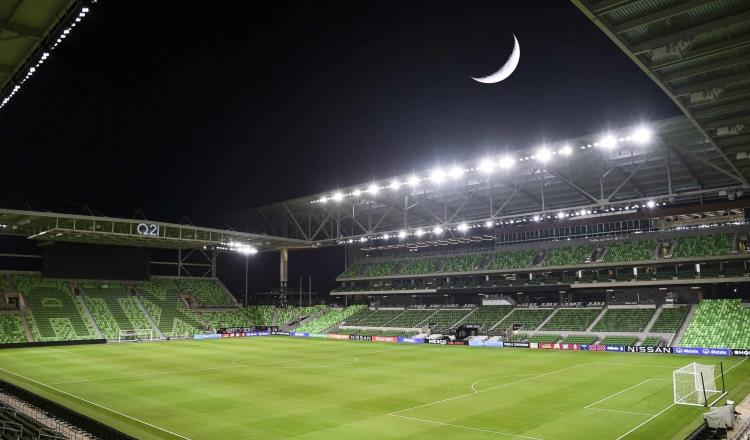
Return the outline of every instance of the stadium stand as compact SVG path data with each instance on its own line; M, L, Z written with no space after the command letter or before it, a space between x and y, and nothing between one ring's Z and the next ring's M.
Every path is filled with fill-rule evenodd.
M512 306L482 306L476 309L467 320L466 323L476 324L480 325L480 332L484 332L493 326L507 315L512 310Z
M442 269L443 272L467 272L477 270L482 260L482 256L473 254L452 256L447 259Z
M302 316L314 314L320 311L325 306L319 305L308 307L299 307L289 306L285 308L278 308L276 312L276 321L277 325L283 325Z
M437 271L437 265L439 260L436 258L426 258L424 259L414 259L405 263L400 270L400 274L407 275L414 275L428 273L432 273Z
M451 328L460 320L466 316L469 310L465 309L440 309L438 312L431 316L425 324L435 324L434 331L438 333L445 332Z
M512 335L510 339L510 342L528 342L529 338L528 334L522 333L517 333L513 335Z
M143 305L154 320L162 333L166 336L175 337L196 334L203 326L198 320L194 312L186 307L179 296L178 287L171 279L161 278L154 278L149 282L139 283L136 288L141 294Z
M530 266L537 251L521 250L523 251L501 251L497 253L487 265L488 269L495 270L518 268L522 268Z
M297 332L318 333L322 333L346 319L354 314L359 312L367 306L361 305L354 305L343 308L334 308L330 309L321 316L304 323L304 324L293 331Z
M529 338L529 342L536 343L555 343L561 339L559 335L540 334L538 335L534 335Z
M27 342L22 326L20 318L16 313L0 313L0 344Z
M633 346L637 341L637 337L633 336L627 336L607 335L601 342L601 344L606 345L612 345Z
M750 308L743 307L740 299L719 299L715 300L703 300L699 305L681 340L680 345L692 347L731 348L745 348L750 347Z
M679 330L688 314L690 307L674 307L672 308L663 308L650 330L650 332L657 333L675 333Z
M655 347L663 345L663 342L661 337L655 336L646 336L641 343L641 346L650 347Z
M529 330L533 330L539 326L554 310L550 308L532 308L528 309L524 308L516 308L502 320L498 326L506 329L511 325L515 324L520 325L522 329Z
M359 276L362 271L363 267L360 263L355 263L351 265L339 276L342 278L351 278Z
M373 264L365 268L363 275L367 277L374 277L394 275L397 274L398 263L393 261L386 261Z
M733 236L728 234L715 234L717 235L698 236L690 237L690 236L679 238L676 246L671 257L676 258L684 258L727 255L731 254L733 243Z
M349 317L344 321L344 324L349 325L357 325L358 322L363 319L367 316L374 312L368 308L365 307L360 310Z
M586 263L592 251L591 245L582 245L581 246L571 247L552 248L547 253L542 263L543 266L557 266L578 265Z
M562 340L563 343L582 344L588 344L590 345L595 343L597 338L595 336L587 335L569 335Z
M387 323L388 327L414 328L418 326L437 311L433 309L407 309ZM431 317L429 321L433 321Z
M193 279L180 278L176 282L179 287L193 296L200 304L211 305L235 305L234 299L230 297L227 291L221 286L217 280L213 279Z
M594 331L607 332L639 332L643 331L656 310L652 308L608 308L604 315L596 324L593 328Z
M358 322L357 321L356 325L361 326L368 326L377 327L384 326L387 322L392 320L402 313L402 310L376 310Z
M105 286L92 283L83 283L81 286L86 304L105 338L110 339L117 339L123 330L138 330L151 329L151 325L136 305L133 298L121 283L111 283Z
M582 308L578 309L559 309L544 325L541 330L547 330L551 331L560 330L565 330L582 331L587 329L601 311L600 307L595 309L588 308Z
M274 310L274 306L251 306L243 309L242 310L247 317L250 323L254 325L269 326L273 324Z
M232 309L230 310L205 310L199 312L199 316L213 329L237 327L248 327L253 324L250 319L247 312L241 309Z
M350 335L373 336L394 336L411 337L417 334L419 332L413 331L406 331L391 329L382 330L360 329L351 329L333 328L329 333L343 334Z
M0 403L0 431L2 439L25 440L48 440L67 439L69 437L60 432L53 431L48 429L44 425L25 414L4 403Z
M93 326L84 315L82 307L74 297L69 285L63 281L43 279L38 275L30 274L16 274L13 279L16 286L26 297L30 308L25 314L35 340L42 341L89 339L94 338Z
M606 263L617 262L638 261L649 260L653 259L655 250L657 245L657 241L652 239L647 240L639 240L619 242L612 243L607 246L607 250L601 261Z

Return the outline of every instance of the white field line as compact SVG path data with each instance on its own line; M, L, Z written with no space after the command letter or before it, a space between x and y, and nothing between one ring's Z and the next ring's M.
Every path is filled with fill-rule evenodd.
M476 385L480 383L494 379L513 377L523 377L534 376L534 374L520 374L516 375L511 375L495 376L479 380L476 381L471 384L470 388L475 392L480 391L476 389Z
M635 427L629 431L617 438L616 440L620 440L626 437L648 423L657 417L671 408L676 405L676 403L672 403L661 411ZM724 371L724 375L730 371L741 364L747 360L747 358L743 359L743 360L732 366L728 369Z
M499 385L480 390L451 397L415 406L392 412L387 414L392 416L404 412L441 403L458 399L489 391L502 388L519 383L538 378L547 376L581 366L587 365L586 362L550 372L536 375Z
M636 415L649 416L653 416L653 414L649 413L635 412L631 411L619 410L612 409L594 408L584 408L586 409L600 411L611 412L627 414Z
M584 406L584 408L588 409L597 404L624 393L630 390L648 382L652 380L650 379L646 379L646 380L615 393L614 393L594 402L588 405Z
M191 440L190 438L176 433L152 424L128 415L88 400L51 386L0 367L0 370L23 379L27 381L32 382L41 386L69 396L77 400L90 404L139 423L180 438L187 440Z
M416 418L412 417L394 414L388 414L392 416L415 421L417 421L444 426L447 426L457 428L494 434L499 435L525 439L530 440L544 440L540 438L521 435L509 433L487 429L466 426L441 422L425 419Z

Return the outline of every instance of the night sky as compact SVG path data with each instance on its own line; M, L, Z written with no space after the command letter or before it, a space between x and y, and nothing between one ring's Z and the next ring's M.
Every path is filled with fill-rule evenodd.
M151 219L176 222L185 213L197 224L209 225L215 217L263 204L432 167L441 162L476 158L488 151L516 148L680 113L657 86L572 4L566 1L417 1L266 2L203 2L102 0L0 115L3 157L0 161L0 206L16 208L29 201L32 207L73 211L87 204L98 214L130 217L138 207ZM521 61L513 76L498 84L484 85L469 78L492 73L504 63L512 48L514 32L521 44Z

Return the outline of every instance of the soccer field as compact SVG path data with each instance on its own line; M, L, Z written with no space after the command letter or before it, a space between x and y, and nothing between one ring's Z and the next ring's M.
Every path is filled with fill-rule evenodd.
M515 439L682 439L696 425L704 407L673 406L671 371L691 362L716 363L723 359L729 397L739 400L750 392L750 363L743 358L694 358L681 356L439 346L318 340L279 337L30 348L0 350L0 376L139 438L238 439Z

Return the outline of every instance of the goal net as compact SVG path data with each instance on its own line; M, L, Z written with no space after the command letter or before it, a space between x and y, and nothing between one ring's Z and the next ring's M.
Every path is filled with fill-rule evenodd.
M719 364L720 370L717 375L717 365L708 365L696 363L691 363L673 372L674 399L674 403L678 404L702 406L711 406L721 398L725 394L723 383L723 365Z
M118 338L117 342L130 342L151 341L155 339L155 335L153 329L139 329L135 330L123 330L119 331Z

